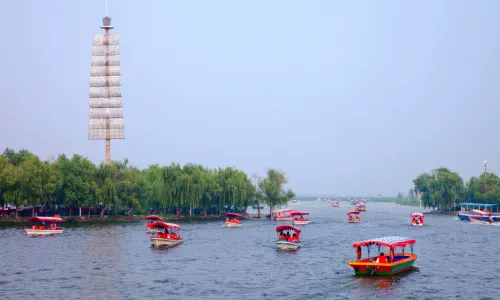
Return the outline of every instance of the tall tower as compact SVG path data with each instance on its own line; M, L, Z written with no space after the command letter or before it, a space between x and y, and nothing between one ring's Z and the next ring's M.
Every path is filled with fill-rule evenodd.
M106 165L110 165L110 143L111 139L124 139L124 125L122 99L120 89L120 62L119 35L108 33L113 28L111 25L111 19L107 15L107 2L106 5L106 15L103 19L103 26L100 28L105 30L105 34L96 34L93 39L92 55L90 76L89 103L89 127L88 136L89 140L105 140L105 161Z

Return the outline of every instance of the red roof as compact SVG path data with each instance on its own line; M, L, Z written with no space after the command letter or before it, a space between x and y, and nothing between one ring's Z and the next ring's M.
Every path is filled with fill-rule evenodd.
M300 229L293 226L287 225L281 225L276 227L276 232L279 232L285 230L290 230L294 231L298 233L302 232L301 231Z
M228 217L242 218L243 217L239 214L235 213L226 213L225 216Z
M57 223L62 222L64 221L60 218L56 217L30 217L28 220L28 222L42 222Z
M366 240L355 243L352 247L355 248L359 246L379 245L391 248L398 247L404 247L408 245L413 245L416 241L408 238L406 237L394 236L390 236L388 237L384 237Z
M351 211L353 212L348 212L347 215L356 214L360 214L360 212L356 211Z
M414 217L424 217L424 214L422 213L413 213L409 216Z
M155 222L157 223L152 223L154 224L150 227L153 228L160 228L175 229L179 229L180 231L181 227L179 225L171 223L161 222Z
M154 215L150 215L146 217L145 216L145 220L156 220L160 221L164 219L163 218L159 216Z
M300 215L309 215L309 212L300 212L295 211L291 212L292 217L293 216Z

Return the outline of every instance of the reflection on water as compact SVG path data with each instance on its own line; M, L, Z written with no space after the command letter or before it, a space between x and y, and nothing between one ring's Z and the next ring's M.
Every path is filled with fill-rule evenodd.
M244 228L224 228L220 221L210 221L183 223L183 243L167 249L153 248L144 228L144 222L125 222L103 225L67 225L63 234L58 236L28 238L20 224L14 228L0 228L0 240L2 244L2 258L0 262L0 277L1 299L95 299L133 299L156 298L183 299L421 299L477 298L479 290L482 297L496 299L495 283L500 279L500 264L492 263L500 259L497 249L499 226L478 226L456 221L453 217L428 215L424 227L411 227L409 215L415 208L384 204L368 203L368 212L363 212L361 224L347 224L346 213L352 208L347 204L340 208L331 208L326 203L302 201L295 209L306 209L311 212L312 224L301 226L302 247L294 251L277 251L275 243L277 225L290 223L265 220L243 220ZM358 277L346 262L355 257L355 250L351 246L356 241L387 235L402 235L416 239L415 252L418 256L413 272L392 277ZM471 272L480 266L481 272Z

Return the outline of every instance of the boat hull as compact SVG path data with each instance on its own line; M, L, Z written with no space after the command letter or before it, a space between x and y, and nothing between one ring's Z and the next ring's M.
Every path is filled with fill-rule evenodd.
M395 257L402 256L407 257L392 263L378 263L372 262L368 259L363 260L359 261L352 261L348 263L354 270L356 275L388 276L391 276L410 271L412 268L417 256L413 254L405 253L404 255L401 253L397 253ZM375 256L372 260L376 259Z
M239 223L225 222L224 227L226 227L231 228L242 227L243 224Z
M366 209L356 209L356 211L363 212L361 211L366 211Z
M360 221L360 219L351 219L353 220L348 220L348 223L359 223Z
M412 223L412 226L422 226L425 224L422 223L418 224L414 223Z
M277 241L276 243L277 249L282 250L288 251L291 250L297 250L303 244L291 242L285 241Z
M63 229L50 230L30 229L25 229L26 232L28 236L41 236L54 235L63 233Z
M294 217L275 217L274 219L277 221L290 221L294 220Z
M177 245L183 242L182 238L177 240L173 239L155 238L150 238L151 241L153 246L156 247L169 247Z
M297 225L304 225L309 224L312 222L308 220L306 221L300 221L294 220L293 219L292 224Z

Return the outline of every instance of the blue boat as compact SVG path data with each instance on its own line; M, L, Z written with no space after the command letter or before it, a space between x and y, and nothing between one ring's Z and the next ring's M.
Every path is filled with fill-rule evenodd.
M491 213L494 222L500 222L500 214L498 211L498 204L494 204L472 203L461 203L461 210L457 216L460 220L465 221L471 221L471 217L475 220L487 221L490 219L486 216L483 216L473 210L481 210L483 207L483 211ZM492 212L493 208L496 208L496 212Z

